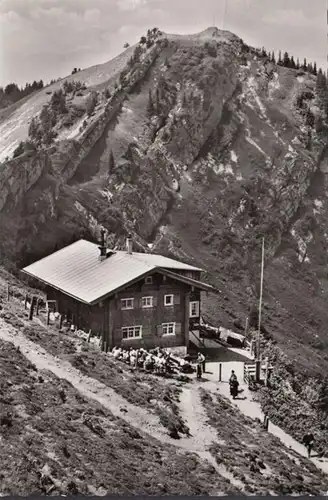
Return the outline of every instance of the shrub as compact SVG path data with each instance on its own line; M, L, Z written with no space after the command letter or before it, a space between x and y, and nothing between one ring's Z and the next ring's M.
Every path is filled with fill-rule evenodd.
M53 92L52 97L51 95L50 105L51 109L55 112L61 114L67 113L66 98L62 88L57 91Z
M15 158L21 155L25 152L24 145L23 141L22 140L14 151L13 154L13 158Z

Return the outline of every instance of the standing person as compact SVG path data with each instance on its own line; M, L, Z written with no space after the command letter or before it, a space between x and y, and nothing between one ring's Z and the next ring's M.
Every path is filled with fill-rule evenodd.
M205 373L205 364L206 360L204 355L200 352L198 354L198 362L200 363L201 367L203 373Z
M234 400L237 397L238 393L238 388L239 384L236 376L234 370L232 370L231 375L229 380L230 392L230 393Z
M229 381L230 385L233 381L237 381L237 378L233 369L231 372L231 375Z
M203 361L201 353L198 353L197 360L197 368L196 366L197 372L197 379L201 379L202 375L202 365Z
M309 459L311 457L311 453L314 443L315 440L313 434L311 433L307 434L305 434L303 438L303 443L305 446L307 450Z

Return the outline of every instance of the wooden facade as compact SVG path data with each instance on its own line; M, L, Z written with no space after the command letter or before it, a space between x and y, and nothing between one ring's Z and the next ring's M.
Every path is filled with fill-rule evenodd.
M190 321L200 317L201 291L188 284L156 272L145 278L141 279L131 286L126 287L114 295L93 306L85 304L51 288L47 292L47 300L56 300L58 312L68 317L74 325L86 331L90 330L96 334L100 334L110 349L115 346L130 347L143 347L147 349L157 346L166 347L188 346ZM181 270L178 274L194 279L200 279L200 272L194 271L191 277L190 272ZM194 318L190 318L191 308ZM193 302L192 309L189 302Z

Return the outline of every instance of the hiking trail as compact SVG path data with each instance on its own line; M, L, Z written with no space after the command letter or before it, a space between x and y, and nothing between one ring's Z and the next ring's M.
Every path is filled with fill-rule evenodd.
M23 355L40 370L48 370L58 377L68 381L84 396L101 404L113 414L125 421L140 432L148 435L167 445L174 446L190 453L195 453L202 459L209 462L219 474L227 479L235 486L243 489L244 485L238 481L221 465L219 466L207 448L215 439L215 431L207 427L203 420L204 411L199 396L197 388L182 389L180 408L193 437L184 437L179 440L173 440L159 423L159 417L142 408L132 404L109 387L90 377L84 375L68 362L52 355L33 341L31 341L0 318L0 338L7 342L11 342L18 347Z

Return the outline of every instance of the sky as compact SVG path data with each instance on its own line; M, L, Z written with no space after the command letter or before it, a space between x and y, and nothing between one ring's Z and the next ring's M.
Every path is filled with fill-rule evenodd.
M157 27L167 33L191 34L199 32L213 25L231 31L242 38L248 44L259 47L265 46L269 50L286 50L295 57L306 58L326 69L328 48L327 31L326 0L55 0L0 0L0 87L14 81L19 85L41 79L46 83L55 78L67 76L74 67L82 68L108 61L122 51L125 41L134 45L149 28Z

